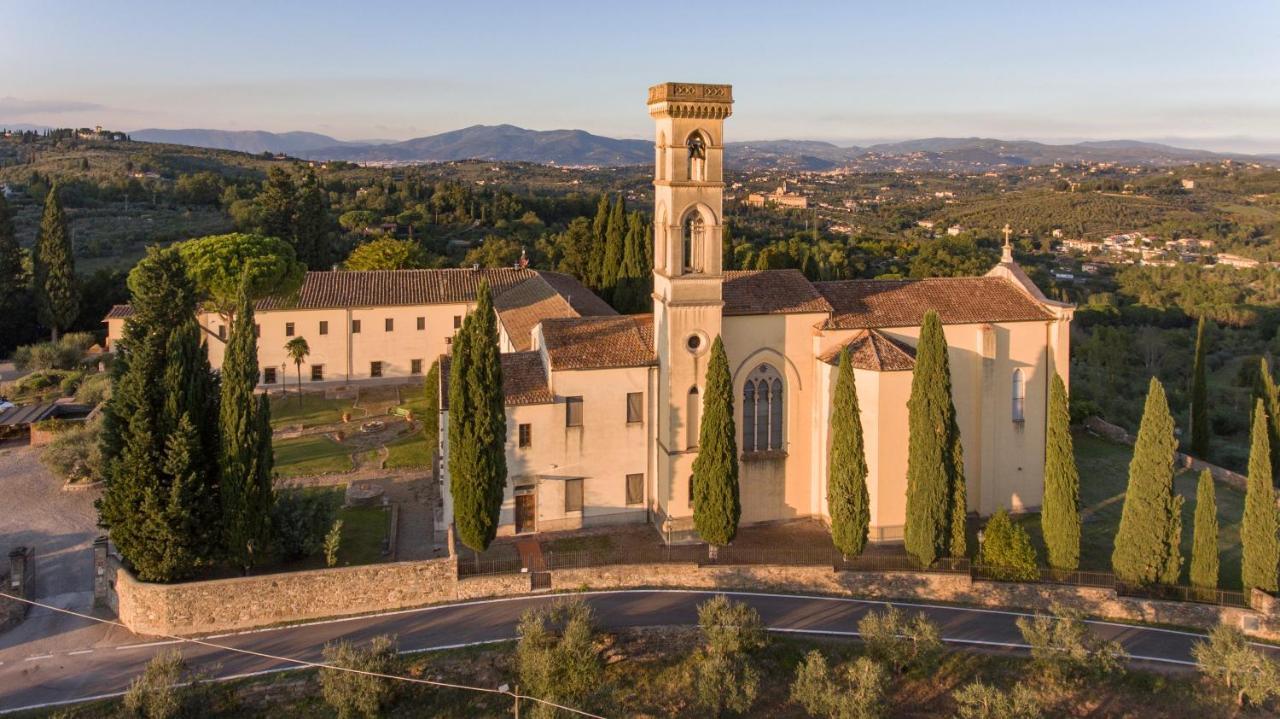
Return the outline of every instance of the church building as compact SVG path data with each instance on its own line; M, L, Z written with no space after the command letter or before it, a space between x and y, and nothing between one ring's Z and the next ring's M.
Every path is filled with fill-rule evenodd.
M1042 499L1048 386L1055 371L1067 380L1072 306L1047 299L1014 261L1007 245L1000 263L982 277L812 282L797 270L731 271L722 270L724 124L733 111L729 85L666 83L649 88L648 109L655 123L653 312L645 315L587 315L527 320L530 336L502 356L509 436L506 450L509 475L499 534L544 532L621 523L650 522L669 541L693 539L692 464L696 456L708 354L715 337L723 339L733 380L743 524L828 516L826 489L829 417L839 354L847 348L853 362L866 442L873 541L901 539L905 518L908 433L907 407L922 316L931 309L939 313L948 345L954 398L963 443L969 510L986 516L1001 507L1017 511L1038 508ZM453 516L445 477L445 517Z

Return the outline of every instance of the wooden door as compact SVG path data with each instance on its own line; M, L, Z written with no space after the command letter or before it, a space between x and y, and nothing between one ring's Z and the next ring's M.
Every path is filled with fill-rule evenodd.
M515 495L515 530L517 534L536 531L536 496L532 493Z

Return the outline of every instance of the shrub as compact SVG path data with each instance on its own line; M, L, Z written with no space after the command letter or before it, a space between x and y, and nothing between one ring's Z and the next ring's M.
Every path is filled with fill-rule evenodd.
M1123 671L1123 663L1126 656L1119 643L1101 640L1088 629L1077 611L1055 606L1052 615L1037 613L1033 618L1021 617L1016 622L1025 642L1031 647L1033 662L1049 679L1071 680L1083 677L1100 677Z
M101 479L102 462L99 444L101 421L96 419L88 422L63 423L66 427L65 431L60 431L49 444L45 446L40 455L41 462L52 472L68 482L91 482Z
M521 688L526 693L539 699L577 707L585 706L599 692L603 677L603 667L596 645L594 612L582 599L571 599L528 611L522 617L517 630L519 639L516 650L516 661ZM547 705L534 702L531 714L536 717L556 716L555 710Z
M12 359L18 369L42 370L58 369L67 370L76 368L83 358L85 353L95 342L94 336L89 333L80 332L63 335L57 342L45 342L18 347L13 353Z
M397 652L394 636L378 635L364 648L346 640L327 644L323 650L324 661L335 668L324 667L320 672L320 683L323 698L341 719L356 717L377 718L394 700L396 686L393 679L341 670L350 669L377 674L388 674L393 670Z
M805 660L797 669L796 676L791 686L791 702L801 705L810 716L832 719L877 719L885 714L884 698L889 679L888 674L881 665L866 657L861 657L833 676L821 651L813 650L807 654Z
M1243 706L1247 703L1261 706L1269 697L1280 696L1280 666L1249 645L1244 635L1238 628L1225 624L1220 624L1210 633L1208 641L1197 642L1193 647L1192 652L1201 673L1231 694L1238 705Z
M858 630L871 657L887 665L897 674L916 668L925 669L931 666L941 652L942 646L939 629L920 612L909 618L904 612L890 605L884 612L870 612L858 622Z
M174 649L162 652L149 661L142 674L132 681L123 698L123 704L128 714L145 719L175 719L179 717L199 717L207 714L211 698L210 693L202 675L190 672L179 650Z
M59 383L59 388L62 395L68 397L73 396L86 375L83 371L72 371L65 375Z
M953 696L957 706L956 719L1040 719L1043 714L1033 689L1019 682L1006 692L995 686L986 684L980 681L974 681L956 691Z
M984 530L978 560L992 578L1005 581L1036 581L1040 578L1035 551L1028 533L1022 526L1013 523L1005 509L1001 507L989 520Z
M698 606L699 624L705 643L691 659L692 667L693 692L698 705L714 716L726 711L744 713L752 706L759 689L759 672L755 666L751 655L767 643L763 622L757 612L745 604L730 601L723 595L718 595Z
M317 554L324 549L326 534L333 522L336 511L336 503L331 495L298 491L279 491L273 506L271 519L278 552L283 560L292 561Z
M87 376L80 382L74 393L76 402L92 406L100 404L110 397L111 389L110 375L106 373L96 373Z
M326 564L329 568L336 566L338 561L338 553L340 549L343 524L341 518L333 521L333 525L324 538L324 551Z

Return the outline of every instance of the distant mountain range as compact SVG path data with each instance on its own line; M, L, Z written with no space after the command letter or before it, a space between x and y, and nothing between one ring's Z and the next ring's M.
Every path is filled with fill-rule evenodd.
M621 166L652 162L652 142L645 140L607 138L580 130L534 131L506 124L494 126L476 125L462 129L404 141L341 141L326 135L307 132L226 131L203 129L166 130L146 129L130 133L135 140L260 153L281 153L310 160L343 160L362 163L403 164L474 159L566 165ZM1277 163L1280 157L1220 153L1176 147L1159 143L1119 140L1057 145L1028 141L975 138L929 138L846 148L828 142L789 140L734 142L727 144L728 165L734 169L753 171L770 169L825 170L844 168L867 171L902 169L953 171L979 171L1055 163L1112 162L1161 166L1228 159Z

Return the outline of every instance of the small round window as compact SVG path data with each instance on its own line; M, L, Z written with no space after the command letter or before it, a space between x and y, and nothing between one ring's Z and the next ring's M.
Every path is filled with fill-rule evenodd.
M691 352L695 353L699 351L703 343L702 337L697 334L692 334L687 338L686 343L687 349Z

